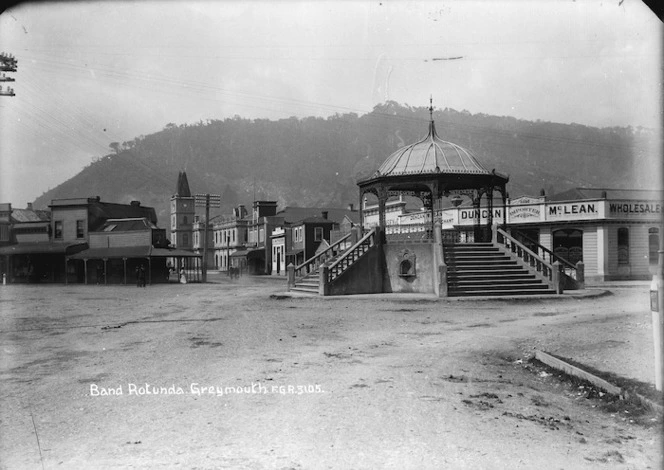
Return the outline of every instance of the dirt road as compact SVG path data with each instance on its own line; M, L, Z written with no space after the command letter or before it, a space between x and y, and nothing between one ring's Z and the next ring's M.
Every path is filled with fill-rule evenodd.
M615 290L614 295L582 300L510 301L438 301L401 296L349 298L272 298L283 290L283 283L268 279L246 277L234 282L218 276L216 284L158 285L146 288L113 286L0 286L0 404L0 460L4 469L57 468L410 469L456 468L481 469L530 469L661 468L661 428L650 415L635 417L619 409L608 411L577 389L532 366L528 361L535 348L556 353L600 369L652 383L652 346L647 286Z

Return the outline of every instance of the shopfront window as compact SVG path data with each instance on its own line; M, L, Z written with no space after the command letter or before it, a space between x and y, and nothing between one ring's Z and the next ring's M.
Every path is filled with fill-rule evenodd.
M629 230L626 228L618 228L618 265L625 265L629 264Z
M81 239L85 237L85 233L84 220L77 220L76 223L76 238Z
M657 265L659 256L658 252L660 248L660 243L659 228L650 228L649 231L648 241L649 251L649 265Z
M54 224L54 238L57 239L62 239L63 237L63 222L61 221L55 221Z

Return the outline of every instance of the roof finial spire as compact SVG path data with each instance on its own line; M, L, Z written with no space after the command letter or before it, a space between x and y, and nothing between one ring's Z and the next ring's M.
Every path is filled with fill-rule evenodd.
M430 95L430 105L429 109L430 113L430 119L433 123L433 110L432 99L432 95Z

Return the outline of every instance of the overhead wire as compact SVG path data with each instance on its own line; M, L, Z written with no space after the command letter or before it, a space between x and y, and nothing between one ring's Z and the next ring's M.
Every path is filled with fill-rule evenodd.
M109 66L95 65L89 66L73 64L42 57L37 52L31 65L39 67L56 67L61 69L59 73L68 73L72 77L81 78L80 72L85 72L85 78L99 80L91 75L91 69L95 75L101 75L103 79L123 80L122 84L153 91L158 91L191 98L193 92L210 101L209 92L221 94L225 99L215 97L211 99L223 103L242 104L246 107L275 111L274 108L246 103L248 99L255 99L262 103L266 101L281 104L312 109L371 114L385 118L416 122L427 121L426 117L419 117L396 115L367 110L274 96L226 89L216 85L198 81L176 79L171 77L133 71L120 71ZM41 123L52 130L59 131L53 123L57 124L67 131L71 131L82 140L95 146L108 149L107 143L116 139L105 139L114 136L94 137L83 132L85 122L80 107L72 112L72 106L64 106L60 98L60 106L62 117L57 116L40 106L31 103L34 114L43 113L46 117L39 118ZM615 144L596 144L577 139L559 138L529 133L523 134L521 130L518 137L554 143L571 143L596 147L615 147ZM472 129L498 136L510 136L514 131L503 131L484 126L441 121L447 126L465 129ZM35 93L45 91L38 85L33 84L36 88ZM364 123L373 127L385 127L379 125ZM160 90L155 84L166 88ZM69 136L70 141L75 142L75 139ZM134 81L128 85L127 79Z

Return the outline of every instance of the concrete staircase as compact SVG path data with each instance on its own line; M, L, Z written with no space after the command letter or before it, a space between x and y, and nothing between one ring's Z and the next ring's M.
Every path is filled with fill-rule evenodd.
M352 246L347 249L342 243L349 239L350 234L338 241L324 252L318 254L295 269L294 285L290 286L290 291L319 295L329 295L329 286L341 277L349 268L362 259L367 252L375 246L376 240L375 230L371 230ZM321 263L326 263L327 268L325 285L321 286Z
M448 296L452 297L467 296L507 296L555 294L555 291L538 277L491 243L476 243L472 244L452 244L443 246L448 275Z
M320 276L318 268L304 277L295 281L295 285L289 290L296 292L312 294L319 295Z

